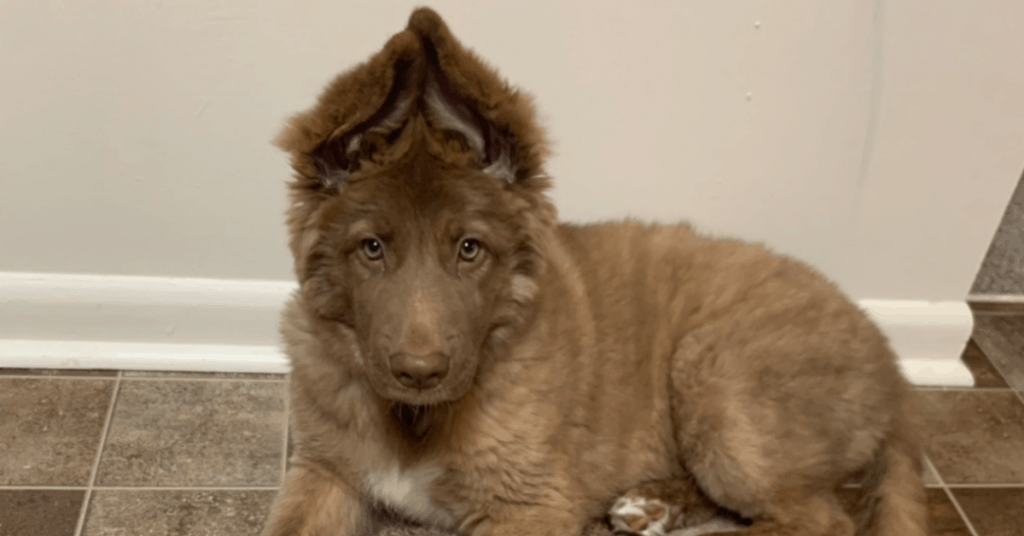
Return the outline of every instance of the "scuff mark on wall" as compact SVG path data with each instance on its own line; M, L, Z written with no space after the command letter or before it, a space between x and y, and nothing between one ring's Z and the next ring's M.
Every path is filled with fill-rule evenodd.
M196 114L196 120L200 119L210 103L210 99L204 99L203 103L200 108Z
M854 196L851 212L853 228L857 229L860 218L861 205L865 186L871 167L879 111L881 103L883 47L884 40L883 11L883 0L876 0L873 12L872 33L873 53L869 113L858 173L856 178Z

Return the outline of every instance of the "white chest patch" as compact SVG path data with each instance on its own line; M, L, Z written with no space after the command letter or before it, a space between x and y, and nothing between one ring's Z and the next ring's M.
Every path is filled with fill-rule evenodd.
M430 489L432 482L444 472L438 466L427 466L401 471L396 464L391 470L370 472L365 476L368 491L373 498L389 506L398 512L419 521L437 523L447 525L452 522L448 513L435 507L430 495Z

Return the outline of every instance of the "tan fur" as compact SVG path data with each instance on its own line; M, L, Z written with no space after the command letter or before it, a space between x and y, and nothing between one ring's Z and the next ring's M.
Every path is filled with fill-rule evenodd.
M281 334L293 367L290 390L295 452L291 471L265 535L353 535L372 531L371 503L382 503L404 517L477 535L575 535L623 492L649 480L691 478L714 503L753 520L748 534L852 535L853 525L830 491L856 470L872 467L872 497L863 526L879 535L923 536L926 532L917 445L911 426L908 389L885 338L850 301L810 268L754 245L697 235L687 226L654 226L631 222L583 226L557 224L542 165L546 147L530 101L459 44L434 12L421 8L379 54L330 83L315 108L294 118L277 143L291 154L296 173L288 219L299 289L283 314ZM438 386L419 390L400 382L395 363L429 358L448 364Z

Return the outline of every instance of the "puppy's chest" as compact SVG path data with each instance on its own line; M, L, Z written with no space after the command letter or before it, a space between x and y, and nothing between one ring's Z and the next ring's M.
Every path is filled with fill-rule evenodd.
M386 506L394 512L411 520L452 528L478 515L484 505L499 496L508 500L532 502L545 500L552 491L550 471L543 463L526 463L522 452L511 453L503 449L488 449L439 464L431 464L402 468L395 464L386 469L366 472L364 476L365 491L369 499ZM532 462L539 462L539 453L533 451Z
M452 521L451 515L437 505L434 497L435 485L446 471L439 465L427 465L402 469L397 463L387 469L367 472L364 477L367 492L371 499L385 505L400 514L417 521L446 525L450 525Z

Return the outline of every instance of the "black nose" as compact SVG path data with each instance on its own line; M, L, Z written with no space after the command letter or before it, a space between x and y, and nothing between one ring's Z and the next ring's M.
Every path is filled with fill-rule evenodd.
M449 358L443 354L435 353L424 356L415 356L403 353L392 355L390 361L391 371L395 378L404 386L408 388L423 390L435 387L444 379L448 372L449 366Z

